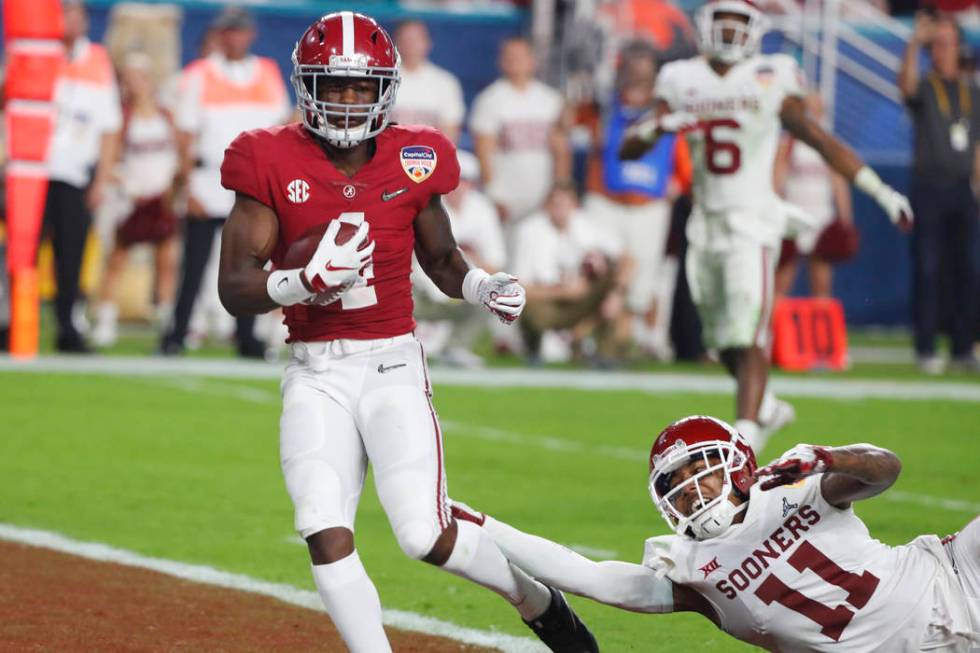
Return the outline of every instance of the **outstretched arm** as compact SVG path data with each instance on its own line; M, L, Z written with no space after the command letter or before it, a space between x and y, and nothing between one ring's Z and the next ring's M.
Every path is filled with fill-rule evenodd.
M780 116L783 125L791 135L818 151L832 169L878 202L891 221L904 231L911 229L912 212L907 199L882 181L874 171L848 146L835 137L807 115L803 98L791 95L783 101Z
M865 165L859 156L848 146L833 136L807 114L804 99L797 96L790 96L784 100L781 109L780 118L785 129L793 136L818 151L832 169L842 175L849 181L853 182L858 172Z
M716 616L705 599L689 588L677 585L665 578L659 577L655 571L642 565L618 561L595 562L550 540L526 533L486 515L466 510L466 514L478 514L483 527L512 563L528 574L551 586L608 605L631 611L646 613L698 612L717 622ZM459 514L458 503L453 512Z
M624 160L635 160L641 157L654 146L656 142L663 133L660 123L663 118L670 113L670 108L667 102L661 99L657 101L656 105L648 117L642 118L627 129L619 153L619 157Z
M756 471L756 477L769 477L762 485L763 490L795 482L804 477L822 473L821 484L821 493L828 503L842 509L849 507L851 502L872 497L882 493L894 483L901 471L901 460L891 451L868 444L858 444L842 447L823 447L805 444L799 444L771 464Z

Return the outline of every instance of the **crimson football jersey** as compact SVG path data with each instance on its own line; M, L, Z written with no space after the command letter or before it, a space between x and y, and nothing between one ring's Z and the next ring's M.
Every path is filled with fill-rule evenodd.
M372 264L357 285L343 294L339 300L327 306L296 305L284 308L285 322L289 330L288 342L341 339L365 339L388 338L411 332L415 327L410 277L414 238L414 219L434 195L446 194L458 185L459 168L454 145L438 131L428 127L391 125L375 138L376 150L372 159L350 178L343 174L329 161L317 142L300 123L244 132L227 148L221 171L223 187L254 198L274 210L279 220L279 237L271 258L277 268L289 246L309 228L344 216L369 223L369 237L377 242Z

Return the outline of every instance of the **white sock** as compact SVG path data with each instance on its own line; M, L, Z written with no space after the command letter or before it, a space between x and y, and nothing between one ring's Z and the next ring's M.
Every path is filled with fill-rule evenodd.
M378 593L360 561L358 553L354 552L339 561L324 565L312 565L312 572L316 586L327 611L351 653L390 653L391 649L382 625L382 612Z
M736 431L743 436L752 448L754 452L759 453L763 444L760 430L760 426L756 421L745 419L737 419L734 425Z
M97 320L101 322L110 322L114 323L117 319L118 311L116 304L113 302L104 302L99 304L97 311Z
M498 593L516 607L522 618L529 621L541 615L550 604L550 593L545 586L512 567L491 538L477 524L457 519L457 536L454 548L443 569L477 583Z
M765 424L771 421L777 405L777 398L768 385L767 386L760 404L758 412L758 422L761 424Z

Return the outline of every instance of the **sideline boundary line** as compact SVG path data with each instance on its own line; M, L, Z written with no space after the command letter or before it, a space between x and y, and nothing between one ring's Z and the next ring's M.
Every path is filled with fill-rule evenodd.
M325 613L319 596L316 592L289 585L265 581L248 576L224 571L212 567L147 556L101 543L80 541L54 532L0 523L0 539L53 550L87 559L146 569L189 581L267 596L297 606ZM452 623L402 610L383 609L384 624L399 629L443 637L460 642L499 649L507 653L541 653L547 650L541 644L528 638L462 627Z
M727 395L734 393L734 381L722 375L667 372L600 372L581 370L539 370L519 368L496 368L465 370L437 367L432 369L433 382L437 385L495 388L552 388L607 391L634 391L655 394L692 393ZM281 377L282 366L264 363L217 359L172 359L145 357L98 357L42 356L32 361L20 361L3 355L0 359L0 372L97 374L127 376L191 376L246 379L277 379ZM770 381L779 395L844 400L882 399L912 401L944 400L980 404L980 384L953 382L933 382L789 377L777 376Z

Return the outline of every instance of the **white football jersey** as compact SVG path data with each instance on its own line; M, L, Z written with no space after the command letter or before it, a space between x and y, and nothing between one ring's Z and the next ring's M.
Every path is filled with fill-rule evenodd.
M491 199L504 205L509 212L508 219L517 220L536 210L543 202L553 182L554 166L550 142L553 128L559 123L563 108L562 96L556 91L538 80L531 81L525 89L519 89L505 79L499 79L482 91L475 99L469 123L470 132L475 135L491 135L497 138L497 146L493 161L493 175L487 191Z
M392 121L402 124L423 124L441 129L447 125L459 126L462 122L465 111L462 89L458 80L452 73L426 61L415 70L402 69L402 80L392 113Z
M865 525L850 508L841 510L825 502L820 489L820 474L791 485L762 492L758 483L752 487L745 519L718 538L700 541L676 535L655 537L647 540L643 564L665 574L672 582L690 587L709 600L720 620L720 628L741 640L774 651L894 652L918 650L929 637L941 612L937 594L949 591L950 570L937 537L926 535L906 545L891 547L871 537Z
M757 55L735 64L724 76L719 76L702 56L666 64L658 74L655 95L667 103L673 112L684 112L698 117L703 127L686 133L693 161L695 209L687 235L695 246L709 246L729 241L733 235L747 236L755 241L776 242L782 237L785 219L781 211L774 209L776 196L773 185L773 165L781 130L780 111L785 97L805 94L803 76L794 59L786 55Z

